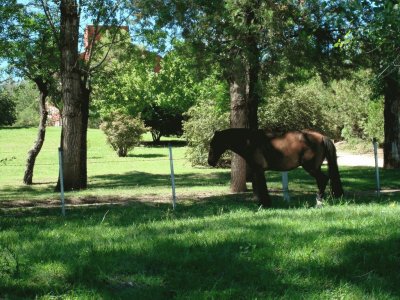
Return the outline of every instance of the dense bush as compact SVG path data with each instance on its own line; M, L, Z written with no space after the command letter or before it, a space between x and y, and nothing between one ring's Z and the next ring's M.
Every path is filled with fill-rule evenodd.
M0 92L0 126L3 125L12 125L15 123L16 119L16 106L14 102L5 92L1 91Z
M278 87L277 83L268 85L269 92L266 96L266 103L259 108L260 127L272 131L281 131L307 129L314 129L328 135L333 138L339 140L354 141L365 140L370 141L374 136L381 142L383 138L383 104L382 99L373 100L373 93L371 88L369 72L364 71L355 74L351 79L344 79L324 84L317 76L304 84L287 84L284 89Z
M229 128L229 114L227 111L222 113L217 110L212 100L203 100L191 108L189 110L187 114L189 120L183 123L184 135L188 143L188 148L186 154L187 159L194 165L207 165L207 160L210 141L215 131ZM221 160L222 163L227 158L226 154Z
M22 81L18 83L7 84L5 88L6 92L9 96L11 100L15 103L16 117L15 123L12 125L17 126L37 126L39 122L39 103L38 99L39 95L39 92L34 84L30 82L26 81Z
M99 126L105 133L107 137L108 142L117 153L119 157L126 157L129 150L132 150L135 146L139 144L142 134L148 131L143 122L139 117L135 118L132 117L119 112L116 112L109 115L107 119Z
M218 80L218 74L213 74L202 82L199 92L199 98L196 104L190 108L186 114L187 121L183 122L184 136L188 143L188 148L186 154L187 159L194 165L207 165L207 160L210 141L215 131L229 128L229 101L228 88L226 83ZM220 161L222 163L231 155L225 154Z
M368 116L362 124L364 131L365 135L368 139L375 138L381 143L384 141L384 118L383 114L384 108L384 104L383 99L380 99L376 101L370 101L368 104Z
M266 104L262 105L259 110L259 127L268 131L275 132L283 132L293 130L312 129L329 134L331 129L331 123L324 105L329 94L325 92L326 88L320 80L314 80L305 85L299 85L291 84L287 85L285 91L281 92L277 92L271 95L267 99Z

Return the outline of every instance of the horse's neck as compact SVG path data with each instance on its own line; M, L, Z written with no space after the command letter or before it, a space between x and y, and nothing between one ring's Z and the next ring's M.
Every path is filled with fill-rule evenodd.
M224 143L227 150L230 150L238 154L243 156L245 154L248 137L243 134L238 134L237 132L233 131L228 133L224 140Z

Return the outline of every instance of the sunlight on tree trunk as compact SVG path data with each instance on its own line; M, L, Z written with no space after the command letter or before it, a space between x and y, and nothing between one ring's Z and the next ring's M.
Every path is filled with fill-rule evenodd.
M32 185L33 181L33 173L36 159L43 145L45 139L46 127L47 118L48 114L46 110L46 98L48 94L48 90L43 82L36 82L37 85L40 91L39 107L40 109L40 119L37 138L34 145L30 151L28 152L28 156L26 168L24 175L23 182L28 185Z
M62 96L64 105L63 112L63 133L62 144L64 164L63 168L64 172L64 189L69 190L82 189L82 183L81 185L82 176L81 172L82 168L81 162L82 156L82 139L82 122L81 83L78 62L79 57L78 52L78 42L79 18L76 1L72 0L61 0L61 32L60 36L61 58L61 68Z
M249 124L248 119L247 90L247 81L245 68L241 62L237 62L237 69L233 71L229 82L230 86L231 111L230 120L231 128L248 128ZM231 165L231 192L242 192L246 191L246 163L244 159L237 154L233 154Z

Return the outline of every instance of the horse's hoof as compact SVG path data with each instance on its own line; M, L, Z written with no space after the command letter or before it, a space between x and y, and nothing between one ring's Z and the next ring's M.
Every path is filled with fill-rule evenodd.
M323 199L319 200L317 197L316 201L316 205L315 208L322 208L323 206L323 202L321 200Z

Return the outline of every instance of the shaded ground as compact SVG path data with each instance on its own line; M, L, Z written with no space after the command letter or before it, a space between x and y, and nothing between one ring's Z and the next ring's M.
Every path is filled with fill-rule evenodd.
M375 160L373 154L354 154L338 150L338 163L340 167L347 166L355 166L360 168L344 168L341 172L344 185L347 186L345 197L351 198L360 197L373 197L376 195L374 179L375 173L373 166L375 166ZM67 206L81 206L102 205L106 204L115 205L117 204L122 205L134 202L171 203L171 193L162 195L158 194L154 194L127 196L103 196L99 197L92 195L75 197L67 196L65 201ZM164 175L159 179L157 175L133 172L133 173L118 175L105 175L110 181L108 184L110 188L117 188L120 186L130 185L134 186L149 185L155 188L159 185L159 181L165 181ZM290 173L289 190L292 198L301 197L307 197L311 199L314 192L314 182L312 178L307 175L303 178L302 172L297 170ZM60 207L60 201L59 197L40 200L22 200L0 201L0 209L39 207ZM176 175L176 177L180 185L186 187L193 185L206 185L225 184L229 176L221 173L214 180L210 175L207 179L201 178L197 178L195 174ZM229 197L234 195L229 193L228 188L223 191L215 191L189 192L179 191L178 196L178 202L187 200L198 201L215 197ZM400 192L400 187L394 183L393 178L396 172L389 172L386 177L381 175L382 179L389 183L381 191L381 195L390 194L396 194ZM276 183L273 189L269 188L270 193L279 198L282 194L282 190L276 187ZM280 181L280 176L277 171L276 174L267 174L268 181ZM252 192L235 195L246 200L252 200ZM93 178L92 186L96 187L96 178ZM379 158L379 165L383 165L383 159ZM308 184L311 188L304 186ZM301 190L298 186L300 182Z

